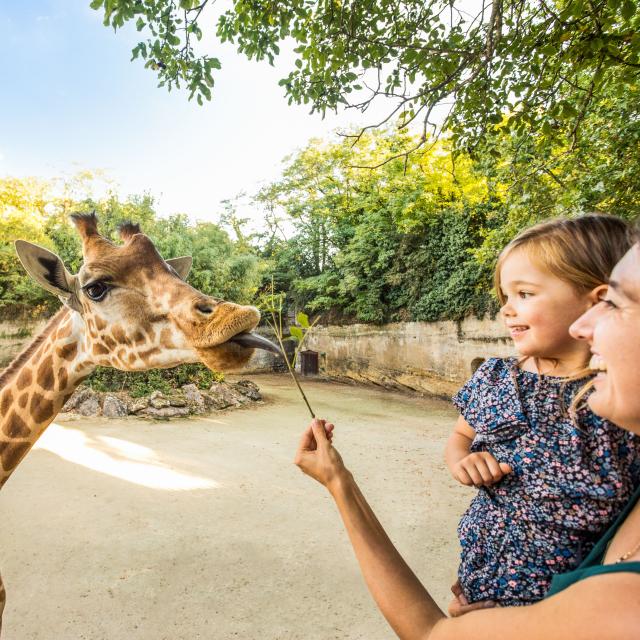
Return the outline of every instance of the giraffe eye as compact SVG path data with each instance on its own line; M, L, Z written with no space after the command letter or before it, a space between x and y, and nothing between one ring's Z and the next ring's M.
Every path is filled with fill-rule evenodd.
M106 295L109 290L109 286L108 286L103 282L98 281L84 287L84 291L89 298L95 301L101 301Z

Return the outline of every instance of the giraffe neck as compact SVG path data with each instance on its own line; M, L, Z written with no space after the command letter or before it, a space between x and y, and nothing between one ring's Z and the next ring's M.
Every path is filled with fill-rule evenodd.
M40 335L14 360L0 377L0 488L3 485L46 428L52 422L74 390L91 372L95 367L86 353L83 318L76 312L63 307L50 321Z

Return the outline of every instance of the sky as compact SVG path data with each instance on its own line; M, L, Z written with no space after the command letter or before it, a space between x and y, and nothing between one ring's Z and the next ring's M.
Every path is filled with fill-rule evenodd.
M310 115L308 106L289 106L278 83L292 65L290 53L276 68L241 57L230 45L220 45L210 36L205 51L220 58L223 68L217 75L212 101L201 107L183 91L157 87L157 77L139 61L130 61L132 48L141 38L132 25L116 32L102 24L102 14L89 8L89 0L1 0L0 13L0 176L53 178L72 175L81 170L102 170L122 197L150 192L156 200L156 210L162 215L186 213L191 220L217 221L222 201L243 192L251 194L280 175L283 159L314 137L329 137L334 130L372 123L376 112L364 115L352 110L322 120L318 114ZM260 212L246 209L240 213L254 219L259 227ZM210 15L202 30L214 33L214 16Z

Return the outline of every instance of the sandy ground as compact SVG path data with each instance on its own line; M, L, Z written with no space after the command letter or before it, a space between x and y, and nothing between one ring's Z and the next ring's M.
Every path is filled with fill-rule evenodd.
M0 567L9 593L2 640L127 639L383 639L395 637L370 599L333 503L323 489L301 474L291 463L300 432L309 420L287 376L253 376L266 397L263 405L202 418L161 423L81 419L52 425L0 493ZM368 388L321 382L306 382L307 391L319 415L330 416L337 424L336 444L396 545L442 606L446 604L457 561L456 523L473 493L454 484L445 471L441 451L456 414L446 402L413 398Z

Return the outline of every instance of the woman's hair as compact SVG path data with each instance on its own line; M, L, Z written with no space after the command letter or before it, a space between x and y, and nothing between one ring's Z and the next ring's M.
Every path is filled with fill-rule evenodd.
M522 231L504 248L499 257L495 268L494 279L495 291L502 306L507 302L501 289L500 272L506 258L516 250L521 249L525 250L531 259L557 277L573 286L580 291L589 291L607 282L612 269L637 239L628 223L617 216L591 213L574 218L560 218L542 222Z

